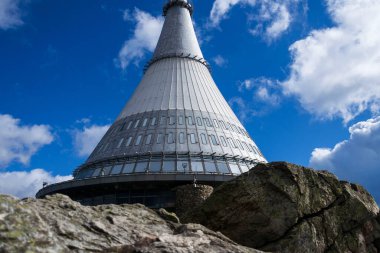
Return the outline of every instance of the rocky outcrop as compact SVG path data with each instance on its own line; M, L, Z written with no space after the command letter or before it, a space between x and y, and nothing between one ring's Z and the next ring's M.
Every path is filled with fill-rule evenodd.
M186 184L176 188L176 214L179 216L183 216L188 210L192 210L198 207L211 195L213 191L213 187L208 185L196 184Z
M212 195L198 208L182 217L183 221L200 223L215 231L220 231L230 238L243 245L267 251L278 252L314 252L380 252L380 243L379 208L365 189L358 185L340 181L331 173L324 171L318 171L282 162L260 164L246 173L231 181L227 182L215 189Z
M238 245L220 233L214 232L200 225L194 224L180 224L174 214L161 210L158 213L139 204L131 205L106 205L91 207L83 206L63 195L49 196L45 199L29 199L19 200L9 196L0 195L0 252L31 252L35 253L42 252L134 252L248 252L254 253L259 251Z

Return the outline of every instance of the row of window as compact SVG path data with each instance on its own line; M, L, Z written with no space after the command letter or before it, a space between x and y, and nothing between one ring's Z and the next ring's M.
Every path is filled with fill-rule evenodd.
M154 126L158 124L163 125L169 124L170 125L175 125L176 123L179 125L184 125L186 120L188 125L206 126L209 127L221 128L225 130L231 130L237 133L245 136L250 138L247 132L243 128L235 126L235 125L228 122L224 122L223 120L217 120L215 119L211 120L208 118L204 118L198 117L194 118L194 120L192 116L185 116L181 115L177 117L175 116L170 116L168 117L164 116L160 116L159 123L157 117L138 119L135 121L132 120L128 122L124 122L119 128L115 127L111 132L112 134L118 131L128 130L131 129L135 129L139 127L143 127Z
M77 179L81 179L93 177L105 176L136 173L191 173L232 174L237 175L248 171L251 166L253 165L242 162L219 160L185 160L156 160L152 159L152 160L129 161L123 164L118 164L95 168L86 169L79 171L75 178Z
M166 138L166 144L173 144L177 141L181 144L185 144L186 139L186 133L182 132L178 133L178 139L176 138L175 133L169 132L166 136L162 133L156 134L155 139L153 134L149 134L145 135L145 137L141 134L136 136L134 140L132 136L125 138L121 138L118 142L116 148L118 149L123 147L138 146L143 144L148 145L157 144L161 144L165 142L165 136ZM235 139L229 137L225 138L224 136L216 136L212 134L208 136L202 132L199 139L202 144L207 145L209 140L212 145L216 146L221 144L222 146L227 147L244 150L258 154L262 155L258 148L251 144L247 144L246 142ZM194 144L198 143L198 139L196 133L187 134L187 138L189 143ZM106 152L109 147L109 143L100 146L97 152Z

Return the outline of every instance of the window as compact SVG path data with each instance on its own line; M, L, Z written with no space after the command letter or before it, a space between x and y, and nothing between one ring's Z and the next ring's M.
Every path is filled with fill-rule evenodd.
M193 119L192 116L188 116L188 125L194 125Z
M132 141L132 137L128 137L128 138L126 142L126 146L130 146Z
M152 126L156 125L156 117L153 117L150 124Z
M140 122L140 120L137 120L135 123L134 128L137 128Z
M192 161L191 164L192 167L191 168L193 172L203 172L203 166L201 161Z
M127 129L130 129L133 123L133 121L130 121L128 124Z
M234 142L231 138L227 138L228 141L231 147L236 148L237 148L237 147Z
M124 122L120 128L119 132L120 131L124 131L123 130L126 124L126 122Z
M111 170L112 166L106 166L106 168L105 166L101 172L101 176L105 176L109 175L109 174Z
M227 144L225 138L222 136L220 136L220 138L221 142L224 147L227 147Z
M148 169L148 162L139 162L136 164L135 173L139 173L146 172Z
M159 144L163 143L163 134L161 133L160 132L157 136L157 138L156 143Z
M249 144L249 145L255 154L257 155L258 153L253 145Z
M194 133L192 133L189 135L190 141L193 145L194 144L196 143L196 137Z
M174 125L175 123L175 116L170 116L169 119L169 125Z
M162 170L165 172L174 172L175 170L175 161L173 160L168 160L164 161L166 160L163 161Z
M104 152L106 152L108 148L109 144L110 143L107 143L104 148L103 151Z
M184 172L184 173L189 171L190 170L190 166L188 160L178 160L177 163L177 171L180 172Z
M227 124L227 130L230 129L232 130L231 124L229 122L225 123Z
M240 149L244 150L244 149L240 141L238 140L236 140L240 148Z
M222 161L221 162L217 162L217 166L220 173L230 173L230 172L226 163L227 162Z
M209 119L210 118L204 118L205 124L207 127L212 127L212 125Z
M182 131L179 135L179 143L183 144L185 142L184 138L185 140L184 135L184 134Z
M178 119L178 123L179 125L183 125L184 121L183 120L183 116L179 116Z
M161 116L160 123L160 125L165 125L166 123L166 117L165 116Z
M145 118L143 122L143 125L141 126L146 127L148 122L148 118Z
M135 144L136 146L141 144L142 135L138 135L136 139Z
M200 117L198 117L196 118L197 124L198 126L202 126L202 121Z
M149 171L154 172L159 172L161 169L161 161L159 160L155 160L150 162Z
M206 135L202 133L201 136L202 145L203 144L207 144L207 142Z
M152 134L150 134L146 136L145 144L147 145L151 144L152 136Z
M123 173L132 173L135 165L134 161L133 163L126 163L123 169Z
M223 121L221 120L219 121L221 126L222 126L223 129L227 130L227 129Z
M232 126L233 130L237 133L239 133L239 132L235 125L232 124Z
M252 152L251 148L246 144L248 143L243 142L242 143L245 148L245 150L250 151L248 152Z
M124 138L122 138L119 142L117 146L117 148L120 148L124 140Z
M213 161L205 161L204 163L206 172L217 172L215 164Z
M92 176L95 177L99 176L101 171L102 171L102 168L96 168Z
M169 133L168 136L167 143L169 144L173 144L175 142L173 133Z
M219 128L219 125L216 119L214 119L213 122L214 122L214 126L217 128Z
M249 170L248 166L244 163L240 163L240 167L243 173L248 171Z
M230 167L232 173L235 174L241 174L240 170L237 164L235 163L229 163L229 167Z
M123 164L119 164L117 165L116 165L112 168L111 175L113 175L120 174L121 170L122 172Z
M219 144L215 136L216 135L210 135L211 141L213 145L219 145Z

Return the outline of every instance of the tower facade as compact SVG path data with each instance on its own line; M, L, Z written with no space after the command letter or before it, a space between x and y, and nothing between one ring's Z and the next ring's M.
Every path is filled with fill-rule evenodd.
M151 207L173 207L175 194L172 190L176 186L195 181L211 185L217 185L247 171L257 163L266 161L259 149L229 106L213 80L208 63L204 58L195 34L191 18L193 7L185 0L170 0L164 7L165 22L158 42L152 58L146 65L143 78L131 97L115 121L96 147L85 163L75 170L73 180L48 186L37 192L37 197L59 192L66 194L84 204L121 203L142 203Z

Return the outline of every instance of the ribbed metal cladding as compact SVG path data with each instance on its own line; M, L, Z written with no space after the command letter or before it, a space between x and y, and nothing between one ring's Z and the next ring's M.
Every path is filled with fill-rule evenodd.
M113 124L96 147L85 163L74 171L74 180L46 187L37 193L37 197L57 192L63 192L84 203L103 203L106 195L121 199L118 203L124 203L122 199L128 193L129 199L142 195L145 199L154 200L156 207L170 206L165 196L171 192L171 187L185 183L193 179L206 183L216 185L223 181L229 180L235 176L245 172L255 164L266 160L255 143L234 113L215 84L197 41L190 14L192 7L186 0L170 0L164 9L166 19L152 59L147 65L143 78L131 97ZM146 191L151 192L153 188L164 194L159 197L149 197ZM147 200L137 202L146 204Z

